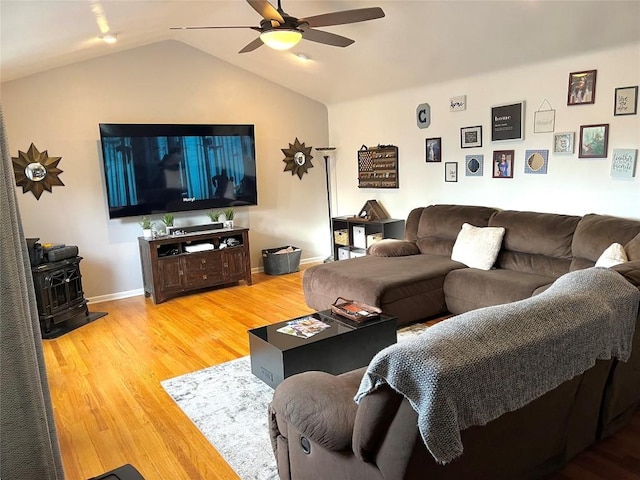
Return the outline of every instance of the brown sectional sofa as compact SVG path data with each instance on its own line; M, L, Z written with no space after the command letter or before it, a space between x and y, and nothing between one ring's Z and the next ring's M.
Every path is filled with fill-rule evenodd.
M331 478L352 479L516 479L539 478L558 468L597 440L618 431L629 420L640 403L640 319L638 315L630 360L600 360L591 368L517 410L504 414L484 426L473 426L460 432L465 454L448 464L439 466L425 447L416 424L418 416L406 398L384 385L355 404L354 400L366 368L336 376L316 371L290 377L277 387L270 408L271 437L281 479ZM542 291L564 273L593 266L604 250L614 241L624 245L630 261L612 268L640 289L640 221L591 214L583 217L497 210L483 207L440 205L412 210L407 220L405 240L376 244L369 256L310 268L304 274L304 292L310 307L325 309L340 295L380 306L384 311L399 316L401 325L448 312L457 314L483 307L527 298ZM472 269L449 258L458 232L465 221L477 226L504 226L505 232L502 246L493 270Z
M434 205L413 209L407 218L404 241L382 241L369 248L369 256L314 266L305 271L303 281L305 300L312 309L325 310L339 297L353 299L379 307L386 313L397 317L400 326L447 313L460 314L477 308L510 302L530 297L567 272L592 266L606 248L614 242L625 245L634 240L634 244L640 244L640 222L611 216L590 214L583 217L544 213L499 210L487 207L450 205ZM457 236L464 222L480 227L501 226L505 228L503 244L493 269L487 271L469 268L450 259Z

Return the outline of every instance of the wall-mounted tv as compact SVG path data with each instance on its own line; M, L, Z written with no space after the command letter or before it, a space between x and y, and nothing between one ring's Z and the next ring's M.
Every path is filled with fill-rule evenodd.
M131 124L114 124L100 123L99 127L109 214L112 219L125 217L221 208L257 204L256 163L254 125Z

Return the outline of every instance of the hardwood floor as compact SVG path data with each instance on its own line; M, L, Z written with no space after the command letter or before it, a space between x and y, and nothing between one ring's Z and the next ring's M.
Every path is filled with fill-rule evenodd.
M163 380L247 355L249 351L247 330L311 312L302 298L301 272L281 276L253 275L253 286L240 285L173 299L157 306L142 296L90 305L90 311L107 311L109 315L57 339L43 342L48 375L66 476L67 480L85 480L127 463L133 464L147 480L198 480L237 479L238 477L159 385ZM581 454L562 471L551 478L555 480L640 480L640 409L631 424L617 434Z

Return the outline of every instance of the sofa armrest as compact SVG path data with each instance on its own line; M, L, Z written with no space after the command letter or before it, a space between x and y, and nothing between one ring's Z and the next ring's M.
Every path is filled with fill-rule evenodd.
M383 239L370 246L367 250L367 254L382 257L393 257L413 255L421 253L419 249L415 243L410 241L395 239Z
M293 426L303 435L322 447L336 451L350 449L357 408L354 398L365 370L363 368L335 376L324 372L312 371L294 375L284 380L275 390L270 410Z
M633 285L640 288L640 260L634 260L636 261L627 262L616 265L609 269L616 271L622 275Z

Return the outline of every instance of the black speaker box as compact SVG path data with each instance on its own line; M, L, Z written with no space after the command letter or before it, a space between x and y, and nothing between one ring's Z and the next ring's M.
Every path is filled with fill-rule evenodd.
M214 223L182 227L178 227L175 229L184 233L191 233L203 231L207 231L221 229L223 228L223 222L216 222Z
M74 257L78 255L78 246L65 246L62 247L51 249L45 251L46 259L49 262L53 262L62 260Z

